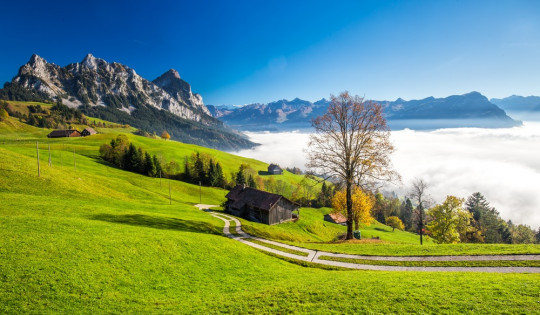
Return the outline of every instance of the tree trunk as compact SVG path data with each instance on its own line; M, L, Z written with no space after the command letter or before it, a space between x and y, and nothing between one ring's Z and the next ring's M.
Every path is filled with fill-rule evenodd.
M419 221L420 231L420 244L423 245L423 229L424 225L423 218L423 208L421 204L419 207L420 223Z
M347 232L346 239L349 240L354 238L353 235L353 221L352 200L352 182L351 180L347 180L346 187L346 195L347 217Z

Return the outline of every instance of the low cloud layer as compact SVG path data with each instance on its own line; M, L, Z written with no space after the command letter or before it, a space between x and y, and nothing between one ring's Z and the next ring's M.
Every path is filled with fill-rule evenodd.
M448 194L464 198L477 191L485 195L491 205L497 208L504 219L510 219L515 223L525 223L537 229L540 225L540 123L526 122L523 127L503 129L487 129L467 128L445 129L434 131L420 131L406 130L392 132L392 140L396 148L392 159L396 170L401 174L404 183L387 188L394 190L400 195L406 194L413 178L422 178L430 185L429 192L436 203L441 203ZM284 167L296 166L304 169L306 160L304 153L310 134L295 132L282 133L249 133L250 139L263 145L251 150L245 150L236 154L278 164Z

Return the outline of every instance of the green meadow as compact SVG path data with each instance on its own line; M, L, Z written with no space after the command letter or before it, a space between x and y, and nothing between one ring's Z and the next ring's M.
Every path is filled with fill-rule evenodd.
M163 179L146 177L112 167L98 158L99 145L108 142L120 132L129 133L125 128L97 128L102 134L85 138L47 139L48 130L32 127L11 118L0 123L0 313L272 313L304 313L309 314L348 313L538 313L540 297L540 274L439 273L421 272L385 272L325 269L306 267L264 253L222 235L223 221L193 207L201 200L206 204L221 204L227 191ZM331 251L396 255L439 255L451 253L539 253L539 246L479 245L475 248L466 246L416 245L417 236L375 224L362 230L364 237L380 236L381 242L342 242L337 239L344 227L321 221L328 209L302 208L299 221L273 226L267 226L242 220L246 232L301 246ZM226 173L237 170L240 163L247 163L257 170L266 170L267 163L243 158L227 153L172 141L146 138L128 134L129 139L152 154L161 154L165 159L183 161L184 157L196 151L211 154L223 165ZM36 139L40 144L40 177L37 176ZM287 172L282 178L297 183L301 177ZM48 165L48 144L51 148L52 167Z

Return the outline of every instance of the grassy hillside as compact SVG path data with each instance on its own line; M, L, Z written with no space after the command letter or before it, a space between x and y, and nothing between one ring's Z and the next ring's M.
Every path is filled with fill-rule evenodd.
M296 222L291 222L283 223L278 225L270 226L241 219L244 230L249 233L270 239L293 242L299 245L306 243L314 243L329 242L334 245L343 243L338 241L338 237L347 232L345 226L324 221L324 215L330 213L331 209L327 208L316 209L310 208L301 208L300 213L300 219ZM383 244L415 244L419 242L417 236L411 233L398 230L392 232L392 228L375 221L374 223L368 226L362 225L360 229L361 233L363 239L367 239L365 243L377 242ZM380 241L371 240L371 238L379 237ZM432 244L432 240L427 240L425 243Z
M46 150L41 153L41 177L36 175L35 143L8 142L0 145L0 313L144 313L151 312L174 313L368 313L467 313L537 313L540 286L540 275L346 271L328 270L302 267L265 254L221 235L222 221L196 209L192 205L199 202L199 187L171 180L172 205L169 205L169 181L146 177L107 166L96 159L97 145L109 140L112 134L79 139L58 139L51 142L53 166L48 167ZM318 224L316 218L326 210L305 209L301 211L305 218L296 228L292 224L266 228L268 232L290 230L293 235L304 234L302 241L329 240L333 231L342 227L329 226L324 233L310 233L308 227ZM9 135L26 139L42 136L47 131L23 125L11 119L0 124L0 140ZM131 136L132 140L145 145L147 150L161 150L169 156L183 156L188 149L177 143ZM222 201L226 190L202 187L202 203L218 204ZM73 164L72 147L76 149L76 170ZM252 162L263 167L264 162ZM233 168L233 157L228 167Z

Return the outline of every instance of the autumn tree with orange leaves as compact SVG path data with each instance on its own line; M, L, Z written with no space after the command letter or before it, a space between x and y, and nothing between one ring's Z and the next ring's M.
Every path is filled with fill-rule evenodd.
M355 230L359 230L359 224L361 223L366 225L370 225L373 220L371 213L374 203L372 196L365 193L362 189L357 186L353 187L352 200L352 220L355 225ZM332 199L332 205L334 213L339 213L347 217L347 211L346 192L343 190L336 192Z
M165 140L169 140L171 138L170 134L166 131L163 131L161 135L161 138Z
M329 178L340 180L345 187L347 226L347 239L353 239L353 189L356 185L366 191L373 189L385 182L399 180L399 175L394 171L390 159L390 154L395 150L390 141L390 132L383 114L383 109L381 105L371 101L366 101L358 96L352 96L346 91L337 96L331 95L331 102L326 113L311 121L316 133L311 135L307 150L308 158L307 165L311 172Z

